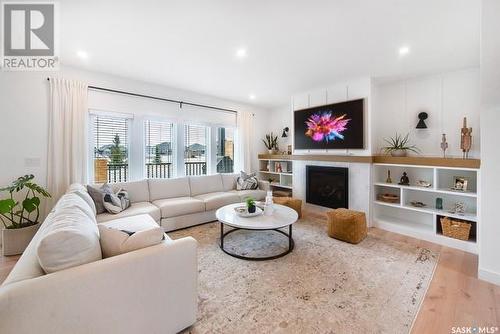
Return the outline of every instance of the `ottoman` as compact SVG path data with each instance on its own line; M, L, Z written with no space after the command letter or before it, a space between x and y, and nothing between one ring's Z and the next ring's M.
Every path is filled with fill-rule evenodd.
M302 200L294 198L288 197L273 197L273 203L278 204L280 204L291 208L295 210L298 214L298 215L299 220L302 216L301 208L302 206Z
M326 212L328 220L328 235L333 238L355 244L361 242L367 235L367 227L365 213L363 212L356 211L340 208L341 209L330 210Z

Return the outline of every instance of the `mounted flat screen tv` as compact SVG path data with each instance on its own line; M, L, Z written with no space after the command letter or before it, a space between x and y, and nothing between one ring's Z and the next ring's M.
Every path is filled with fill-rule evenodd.
M316 149L364 149L364 99L355 100L294 111L294 148L311 150Z

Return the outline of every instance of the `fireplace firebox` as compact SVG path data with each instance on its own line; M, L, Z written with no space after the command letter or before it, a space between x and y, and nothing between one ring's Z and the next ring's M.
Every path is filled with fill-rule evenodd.
M306 166L306 202L330 208L348 208L348 168L317 166Z

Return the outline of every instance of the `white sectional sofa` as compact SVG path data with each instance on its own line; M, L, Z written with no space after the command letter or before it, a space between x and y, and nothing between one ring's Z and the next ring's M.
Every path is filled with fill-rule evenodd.
M40 227L37 233L7 278L0 287L0 333L48 333L52 334L77 333L176 333L196 322L197 304L197 242L191 237L173 240L166 235L161 243L108 258L102 258L98 224L111 225L120 222L122 229L127 229L127 221L147 220L154 226L153 220L168 231L215 220L215 210L224 205L241 201L250 196L260 200L264 198L268 186L265 181L260 183L260 189L240 191L235 190L237 174L217 174L217 175L161 180L145 180L114 185L128 191L132 206L118 214L101 214L96 216L95 207L84 187L80 185L71 188L59 201ZM78 264L47 272L47 267L40 255L40 249L60 228L59 241L52 244L53 258L53 265L61 267L72 261Z
M174 230L216 220L215 211L222 206L234 203L243 202L246 198L251 197L257 200L263 200L270 185L267 181L259 181L259 189L251 190L236 190L236 181L239 174L216 174L205 176L196 176L168 179L151 179L139 181L113 184L115 189L123 188L128 192L131 203L129 208L118 214L103 213L97 216L97 222L103 222L118 218L142 214L148 214L168 232Z

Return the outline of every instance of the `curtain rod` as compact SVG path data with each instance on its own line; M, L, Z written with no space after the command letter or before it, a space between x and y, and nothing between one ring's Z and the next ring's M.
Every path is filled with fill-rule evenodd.
M114 93L133 96L138 97L151 99L158 100L166 102L177 103L180 105L180 109L184 105L199 107L210 109L217 110L230 113L237 113L237 111L235 110L206 105L183 101L154 96L147 95L118 90L88 85L88 89L104 91ZM50 78L48 76L47 81L50 81Z

